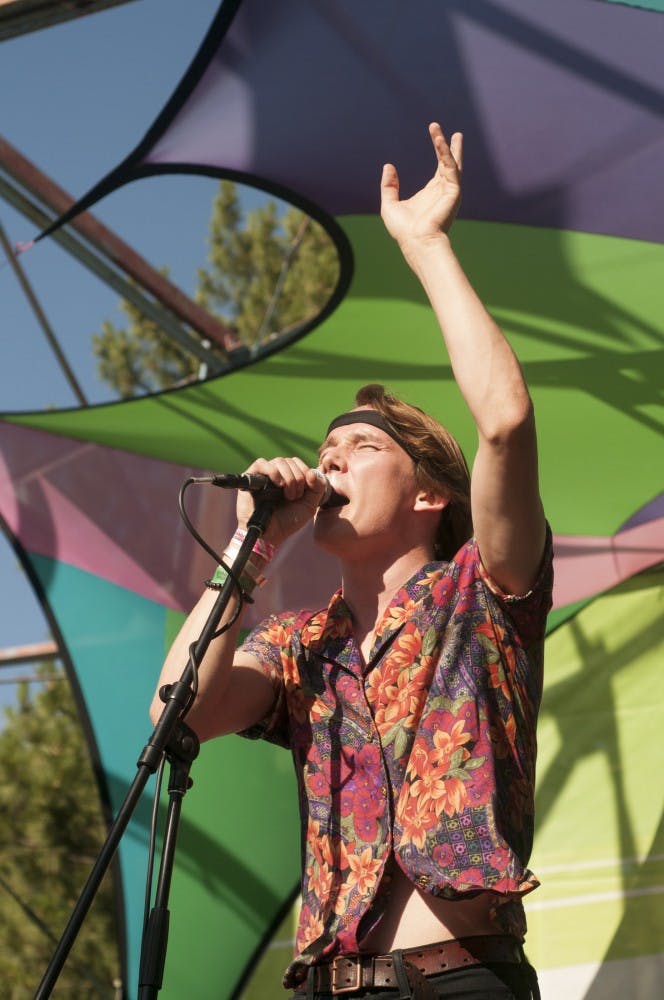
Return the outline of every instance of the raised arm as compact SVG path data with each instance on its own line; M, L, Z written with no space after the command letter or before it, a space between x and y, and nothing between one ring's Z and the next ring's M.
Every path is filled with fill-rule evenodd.
M496 582L511 593L525 593L533 584L542 555L546 528L538 488L537 451L533 407L518 360L505 337L479 299L456 258L448 235L461 199L462 135L455 132L449 147L437 122L428 127L438 162L432 179L411 198L400 200L397 169L389 163L383 169L381 188L383 221L425 289L439 323L457 384L475 420L479 441L472 472L471 495L474 529L483 563Z
M197 697L185 720L202 740L245 729L260 721L268 711L274 696L271 686L254 657L236 649L242 622L241 616L230 629L211 642L199 669L199 684ZM313 470L309 469L300 458L279 458L269 461L258 459L249 467L248 472L265 474L284 491L284 501L274 513L264 537L275 549L289 536L304 526L313 516L325 485ZM150 711L151 720L157 722L163 708L159 695L160 688L179 679L188 660L190 645L198 639L216 600L217 591L206 589L188 617L170 649L163 666ZM237 506L238 526L245 529L254 507L253 499L249 493L239 493ZM238 603L234 593L223 621L229 620ZM251 560L258 569L264 569L264 561L254 553Z

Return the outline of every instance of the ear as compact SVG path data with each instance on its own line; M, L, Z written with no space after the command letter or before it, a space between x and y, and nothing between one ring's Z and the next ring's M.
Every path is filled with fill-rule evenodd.
M418 511L441 511L449 504L449 499L429 490L421 490L416 496L414 501L413 510Z

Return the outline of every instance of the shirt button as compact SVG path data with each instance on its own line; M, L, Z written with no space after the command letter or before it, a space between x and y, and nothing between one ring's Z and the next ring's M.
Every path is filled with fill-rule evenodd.
M383 799L387 799L388 795L388 793L387 789L384 785L380 790L380 795Z
M418 886L425 889L428 885L428 877L425 875L421 875L416 878L415 882Z

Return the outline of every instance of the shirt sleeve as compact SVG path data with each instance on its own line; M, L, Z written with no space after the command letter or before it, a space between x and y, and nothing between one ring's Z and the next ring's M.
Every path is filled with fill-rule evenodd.
M274 693L273 701L268 711L262 720L237 734L252 739L262 739L285 747L289 747L287 713L284 682L284 661L292 656L292 640L295 615L291 613L271 615L250 632L240 647L242 653L249 653L258 661L261 671L270 682Z
M522 645L527 649L534 643L542 641L545 635L546 619L552 605L553 575L553 549L551 529L547 522L545 547L537 578L531 589L523 595L515 595L504 592L492 578L484 567L476 547L477 568L479 575L485 585L491 592L513 623Z

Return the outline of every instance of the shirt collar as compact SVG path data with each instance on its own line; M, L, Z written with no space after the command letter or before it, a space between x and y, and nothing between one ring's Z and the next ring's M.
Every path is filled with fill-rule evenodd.
M352 670L353 655L358 655L353 630L351 613L340 588L332 597L327 607L311 616L302 629L301 642L303 647ZM430 580L440 570L441 564L436 562L424 565L411 576L395 593L385 610L377 626L368 666L376 660L393 640L409 619L431 593Z

